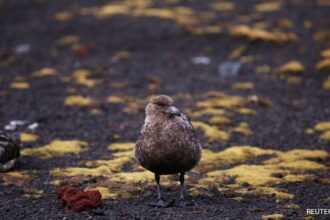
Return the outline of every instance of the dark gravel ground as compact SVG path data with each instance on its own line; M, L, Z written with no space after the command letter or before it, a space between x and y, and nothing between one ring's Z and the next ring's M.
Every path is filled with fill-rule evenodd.
M143 98L153 94L166 94L175 96L179 94L187 93L197 98L190 100L180 100L178 106L182 108L192 106L194 101L205 92L215 90L242 96L257 94L270 100L275 104L270 108L257 107L258 117L245 118L254 134L251 138L235 135L225 144L215 144L212 149L219 150L235 145L249 145L278 150L288 150L296 148L330 150L329 142L319 140L317 135L309 136L304 133L305 129L313 127L316 123L330 119L330 92L321 88L322 82L329 74L329 69L318 73L314 69L321 50L330 46L329 41L316 42L313 37L316 32L330 28L329 7L316 5L316 1L285 1L280 11L259 14L259 19L252 6L259 1L233 1L237 8L232 12L218 12L215 17L205 23L230 25L243 24L239 17L245 15L251 18L246 24L265 21L274 26L279 19L290 19L294 26L283 30L295 33L300 37L298 42L277 43L260 41L249 42L245 39L231 38L226 30L221 33L195 35L178 25L173 20L156 17L135 17L125 14L101 19L91 16L83 16L75 15L72 19L62 22L53 19L54 14L61 11L76 11L80 8L105 5L107 1L55 1L1 0L0 5L0 78L0 123L1 127L16 119L40 122L36 133L41 137L34 145L41 146L56 138L65 139L77 139L87 141L92 149L77 156L66 156L48 160L26 157L22 158L16 169L39 170L37 177L31 184L35 187L44 189L45 194L40 198L27 198L23 196L22 188L13 184L8 186L0 185L0 215L2 219L175 219L260 219L262 214L280 213L289 219L302 219L307 208L329 208L330 186L317 181L303 183L287 184L281 187L296 195L292 202L300 205L299 209L282 209L282 202L273 198L258 196L244 196L244 201L240 202L227 198L225 193L216 192L210 197L193 197L195 206L183 208L172 207L165 209L152 208L145 205L154 195L154 189L149 190L139 198L123 200L106 200L104 206L105 216L97 216L91 213L75 214L65 212L56 200L56 187L44 183L49 180L48 169L55 167L75 166L82 159L96 159L108 154L105 147L116 140L112 134L120 134L121 140L136 141L144 116L143 112L133 115L124 114L119 106L100 103L97 107L103 112L96 117L91 117L90 108L68 107L63 104L69 88L75 88L77 94L89 96L101 100L111 95L128 95ZM231 78L221 78L217 73L217 66L227 60L229 52L243 44L248 44L249 48L244 55L259 56L256 61L244 64L238 76ZM255 74L255 66L269 65L272 72L289 60L298 60L305 65L306 71L300 84L290 84L285 81L274 78L271 73ZM76 68L89 68L102 83L94 89L63 82L63 77L69 76ZM212 10L208 5L214 1L203 1L183 0L176 3L165 3L165 1L152 1L153 7L160 8L179 5L193 8L197 12ZM66 35L76 35L80 37L79 49L71 50L69 46L58 46L57 41ZM31 73L44 67L55 67L59 72L56 76L36 78L31 77ZM9 89L9 85L18 75L30 83L30 88L26 90ZM231 90L231 83L248 81L254 83L254 89L247 91ZM210 65L192 65L190 58L206 54L212 59ZM149 74L159 77L161 84L155 91L151 91L147 87L150 82ZM130 58L114 62L112 58L117 51L130 51ZM32 47L28 53L18 55L14 53L14 48L22 44L28 44ZM112 82L126 82L125 88L113 88ZM320 179L329 177L329 171L323 171L317 174ZM176 196L176 189L166 188L166 195ZM303 21L309 21L313 24L311 28L304 27ZM236 121L241 121L244 116L237 115ZM326 216L315 216L315 219L326 219ZM205 140L199 132L200 139ZM20 131L27 130L23 126Z

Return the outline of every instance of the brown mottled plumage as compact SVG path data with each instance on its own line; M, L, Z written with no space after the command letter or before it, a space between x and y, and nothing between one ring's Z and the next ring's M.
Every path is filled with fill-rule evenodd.
M151 100L146 107L146 116L144 124L141 130L140 135L135 147L135 156L139 164L143 167L155 173L155 179L157 183L158 192L158 196L161 202L161 196L159 186L159 175L180 174L181 192L180 198L183 199L183 193L184 173L194 167L199 161L201 157L201 146L195 134L194 129L187 117L183 114L174 106L174 102L172 98L164 95L160 95Z
M16 135L10 135L2 131L0 131L0 172L7 171L10 169L14 166L17 159L20 155L20 138L15 136Z

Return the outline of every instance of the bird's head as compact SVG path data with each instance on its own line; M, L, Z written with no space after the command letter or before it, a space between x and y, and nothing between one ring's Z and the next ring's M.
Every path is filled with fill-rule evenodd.
M161 115L170 117L177 116L181 116L181 111L180 113L179 109L174 106L174 102L172 98L168 96L164 95L160 95L151 99L151 101L147 104L146 109L146 113L147 117L150 116L161 116Z

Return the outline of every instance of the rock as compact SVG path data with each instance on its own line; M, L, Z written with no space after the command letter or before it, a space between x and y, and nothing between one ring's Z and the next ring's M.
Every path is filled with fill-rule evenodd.
M31 45L29 44L19 44L21 45L17 45L14 49L14 53L18 55L30 52L31 48Z
M34 129L38 128L39 124L36 122L31 124L28 126L29 131L30 130L36 130Z
M26 124L27 122L28 121L18 120L12 120L14 121L9 121L11 122L3 127L5 128L3 129L12 131L16 130L16 129L18 126L22 126Z
M198 64L209 65L211 61L210 60L208 57L202 56L198 56L200 57L195 57L191 59L191 62L194 64Z
M218 74L223 77L233 77L237 76L241 67L242 63L237 61L230 61L232 62L227 62L221 63L218 67Z

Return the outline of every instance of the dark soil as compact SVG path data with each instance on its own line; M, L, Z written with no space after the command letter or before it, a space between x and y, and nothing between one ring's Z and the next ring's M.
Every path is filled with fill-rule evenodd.
M308 136L304 132L306 128L312 128L317 122L330 120L330 92L321 88L322 82L329 74L329 70L318 72L314 69L322 49L330 46L330 41L316 42L313 38L314 33L330 28L329 15L329 7L319 6L313 1L285 1L280 11L263 13L261 17L247 22L266 21L276 26L276 21L284 18L293 21L293 27L287 30L299 35L300 41L280 44L260 41L250 42L245 39L231 38L228 33L194 35L171 20L154 17L135 17L127 15L116 15L109 18L99 19L92 16L77 16L70 20L63 22L55 21L52 16L59 11L76 11L81 7L103 6L108 1L64 1L0 0L0 78L0 126L4 126L12 120L26 120L40 124L36 131L40 138L34 145L41 146L55 139L77 139L87 141L90 145L91 150L75 156L65 156L48 160L26 157L22 158L15 169L38 170L38 178L31 183L32 187L44 190L45 194L40 198L24 198L22 188L14 185L0 187L0 215L3 219L259 219L263 214L280 213L289 219L302 219L306 212L306 208L329 208L330 186L318 181L283 185L291 193L296 195L292 202L300 205L300 209L282 209L283 202L269 197L246 195L243 202L237 202L225 193L215 192L213 196L189 198L194 201L194 206L182 208L172 207L163 209L150 207L145 204L154 198L156 192L152 188L139 198L123 200L105 200L103 217L93 213L83 213L75 214L66 212L57 201L56 188L48 183L49 179L48 170L54 167L76 166L80 160L101 158L110 153L105 149L108 144L117 141L113 135L120 134L121 140L133 141L137 139L144 117L143 111L135 115L124 114L118 105L102 104L97 105L103 113L94 117L90 115L90 108L70 107L63 105L68 88L76 88L77 94L87 95L100 100L112 95L127 95L144 98L152 94L167 94L173 96L188 93L198 98L177 101L178 108L192 107L197 99L205 92L213 90L244 96L257 94L270 100L275 104L271 107L257 107L258 117L237 116L236 121L247 121L255 135L248 137L235 135L226 143L207 146L213 150L222 150L229 146L238 145L248 145L280 150L288 150L296 148L330 150L329 142L319 140L317 135ZM251 63L244 64L238 76L231 78L221 78L217 73L217 66L226 60L229 53L241 44L249 44L249 49L244 55L258 55L259 59ZM269 65L272 71L290 60L298 60L305 65L308 73L302 74L302 82L298 84L290 84L283 80L274 79L270 73L255 74L255 66ZM228 25L240 24L239 15L253 16L253 4L260 1L235 1L237 9L232 12L218 12L210 22L212 24L222 23ZM63 82L62 77L69 76L76 68L84 68L92 70L96 79L103 79L100 85L92 89ZM73 51L67 46L58 46L56 42L65 35L79 35L81 44L79 51ZM184 0L169 4L191 7L198 11L209 10L208 6L211 1ZM18 76L24 77L32 86L26 90L11 90L8 85ZM30 73L47 66L60 70L56 76L33 78ZM231 83L244 81L254 82L255 88L250 91L236 91L231 89ZM210 65L194 65L189 61L192 57L204 55L206 50L211 60ZM160 87L153 92L146 87L150 83L149 74L157 76L161 81ZM116 52L125 50L131 52L131 58L113 62L112 58ZM13 52L15 47L21 44L31 44L31 49L28 53L17 55ZM166 196L176 198L179 189L172 187L164 189ZM122 89L109 86L114 82L123 82L128 85ZM153 1L154 7L167 7L165 1ZM321 179L329 176L330 171L323 171L318 174ZM303 21L310 21L313 25L308 29L303 26ZM20 127L18 131L26 131L26 127ZM203 133L198 133L204 143ZM315 219L321 219L326 216L316 216Z

